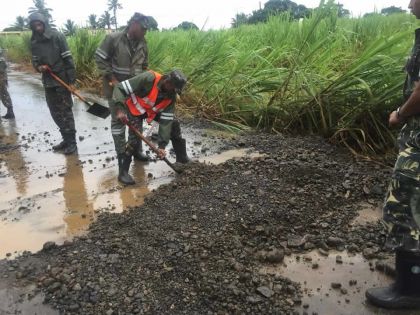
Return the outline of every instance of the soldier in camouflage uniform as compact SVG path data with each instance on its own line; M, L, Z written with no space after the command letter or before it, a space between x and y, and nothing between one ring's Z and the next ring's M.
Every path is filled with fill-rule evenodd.
M420 231L420 28L415 31L415 42L411 57L407 63L406 68L407 75L404 90L405 103L390 114L389 121L390 126L395 126L404 123L398 139L399 151L392 178L385 201L383 212L384 223L388 231L388 235L386 245L396 251L396 282L389 287L370 289L366 291L367 300L378 306L386 308L420 308L420 245L419 241ZM411 0L409 7L415 16L420 20L420 0Z
M3 104L7 109L7 111L6 115L2 116L3 118L8 119L14 119L15 117L13 110L13 106L11 98L7 88L8 86L7 68L7 64L5 59L3 55L3 51L4 50L0 49L0 98Z
M128 23L125 31L108 34L98 48L95 54L95 58L98 68L103 76L103 88L105 96L108 100L109 106L111 110L111 116L112 133L115 143L119 142L121 132L123 134L125 143L125 133L126 127L112 113L115 113L115 105L112 99L112 88L120 82L131 78L145 71L148 66L148 50L146 41L144 37L148 28L148 21L147 17L140 13L135 13ZM148 157L143 153L142 144L130 130L129 133L129 141L134 148L133 154L136 159L142 161L148 161ZM142 124L138 124L139 130L142 130Z
M159 122L158 140L159 156L162 159L165 155L165 149L170 139L176 155L176 161L180 163L187 163L189 160L186 151L186 141L182 138L179 121L174 116L176 99L176 95L180 94L186 83L186 77L178 70L174 70L163 76L150 70L118 84L114 89L113 94L113 98L115 106L111 109L114 111L113 116L121 118L121 115L125 115L132 124L138 127L139 121L146 119L149 124L154 120ZM124 135L119 134L120 139L114 135L116 151L118 155L119 169L119 181L125 184L134 184L134 180L128 173L131 161L131 157L133 148L125 143ZM112 128L116 128L113 124Z
M61 151L67 155L77 152L76 134L74 118L72 109L73 101L70 92L63 87L49 74L48 68L70 86L74 84L76 79L75 74L75 68L71 53L69 49L64 35L50 28L42 14L35 12L29 16L30 25L32 32L31 44L32 56L32 63L35 70L42 73L42 81L44 86L47 103L52 117L54 121L59 128L63 141L52 147L54 151Z

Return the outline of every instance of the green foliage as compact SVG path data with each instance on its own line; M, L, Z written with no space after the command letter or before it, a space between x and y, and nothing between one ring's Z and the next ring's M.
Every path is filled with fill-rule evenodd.
M96 32L92 32L86 29L78 29L75 34L75 35L68 38L68 43L73 56L74 62L76 67L77 77L79 80L85 82L83 83L95 82L99 76L97 72L94 57L95 52L100 43L103 39L106 34L102 31Z
M73 20L67 19L66 23L64 25L63 29L63 33L67 36L71 36L75 34L77 29L77 27Z
M339 7L333 2L324 3L307 18L295 21L289 12L269 17L267 22L254 25L243 25L232 29L215 31L179 30L147 33L151 69L164 73L172 69L181 69L188 77L187 89L181 98L180 106L194 114L204 117L222 126L229 126L233 130L253 127L275 132L315 133L359 151L372 153L385 151L394 146L395 137L387 127L387 115L402 102L401 91L405 75L402 69L413 42L413 31L416 27L414 17L406 14L394 14L387 16L376 14L361 18L339 18ZM98 79L93 56L104 34L80 30L68 39L76 64L78 79L92 83ZM13 47L25 44L22 37L15 36L13 41L0 37L0 47L9 48L8 55L18 50Z
M31 50L30 46L31 32L27 31L29 32L24 32L19 35L9 35L0 37L0 47L6 50L8 59L9 59L15 62L25 63L29 63L31 60Z

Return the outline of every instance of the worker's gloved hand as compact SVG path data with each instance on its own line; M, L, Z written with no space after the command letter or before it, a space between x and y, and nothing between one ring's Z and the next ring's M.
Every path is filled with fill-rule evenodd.
M45 72L49 71L49 66L47 65L41 65L37 67L37 70L42 73Z
M164 159L166 155L166 153L165 149L160 149L159 147L158 152L157 154L159 159Z
M127 116L123 111L119 110L117 113L117 117L123 124L127 124L129 121Z

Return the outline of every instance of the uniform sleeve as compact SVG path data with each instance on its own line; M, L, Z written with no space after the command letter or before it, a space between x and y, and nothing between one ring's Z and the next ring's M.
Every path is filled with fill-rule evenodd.
M67 43L66 39L64 35L60 33L58 39L59 46L60 50L60 54L64 64L64 69L67 75L70 84L74 84L76 80L76 74L75 67L72 55Z
M34 44L35 43L31 42L31 51L32 57L31 59L33 67L38 73L38 68L40 65L39 60L39 56L35 53Z
M95 53L95 60L98 68L101 74L109 81L111 80L112 75L112 71L111 60L113 53L112 54L113 48L112 47L113 40L111 36L107 35L97 49Z
M171 134L172 124L174 119L175 105L175 98L170 105L164 109L164 110L160 115L159 127L158 136L158 145L160 149L164 149L167 145L169 142Z
M7 64L5 59L4 58L0 58L0 74L2 74L6 73L7 69Z

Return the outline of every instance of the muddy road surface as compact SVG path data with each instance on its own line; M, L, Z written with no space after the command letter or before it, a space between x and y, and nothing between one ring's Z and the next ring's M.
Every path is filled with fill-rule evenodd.
M235 148L223 156L231 157L246 152L255 154L228 160L214 156L205 159L221 164L191 163L181 175L175 176L167 166L161 163L135 164L134 175L138 183L135 187L123 188L117 182L112 140L108 128L109 122L87 115L82 104L76 103L75 111L79 140L79 155L67 158L50 150L51 144L59 137L47 111L38 80L13 72L10 89L16 108L16 123L3 121L1 125L1 200L0 251L9 257L0 262L0 314L310 314L418 314L410 311L384 311L366 304L363 293L368 287L391 284L394 271L393 257L382 248L385 233L378 221L381 206L391 169L374 163L354 160L347 152L326 143L320 138L254 134L222 140L217 131L186 128L186 136L192 145L190 154L199 159L223 149Z

